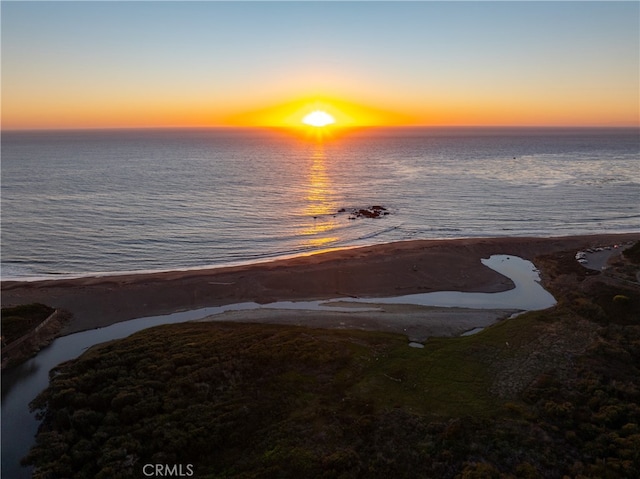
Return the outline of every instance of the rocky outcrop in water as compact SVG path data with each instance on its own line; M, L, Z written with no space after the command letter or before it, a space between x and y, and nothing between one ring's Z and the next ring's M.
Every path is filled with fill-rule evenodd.
M349 211L350 214L349 219L354 220L358 218L378 218L390 214L386 207L378 205L375 205L370 207L353 209ZM347 212L346 208L341 208L337 213L343 213Z

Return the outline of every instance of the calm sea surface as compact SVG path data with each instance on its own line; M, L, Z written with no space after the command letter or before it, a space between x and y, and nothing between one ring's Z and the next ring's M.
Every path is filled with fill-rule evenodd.
M174 130L123 130L2 133L1 236L2 279L45 277L96 273L177 269L250 262L326 249L413 239L526 235L547 236L640 230L640 134L638 129L367 129L320 142L270 130L224 129ZM352 218L350 210L382 205L390 213L379 218Z

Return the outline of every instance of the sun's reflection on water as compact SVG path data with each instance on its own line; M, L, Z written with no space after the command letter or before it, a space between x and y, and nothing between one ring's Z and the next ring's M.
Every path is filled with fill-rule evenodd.
M336 215L338 208L332 183L326 168L327 157L322 143L317 143L310 159L311 161L307 177L306 191L304 197L304 207L302 211L303 221L302 227L299 233L302 238L302 247L322 247L337 241L340 237L336 234L337 220Z

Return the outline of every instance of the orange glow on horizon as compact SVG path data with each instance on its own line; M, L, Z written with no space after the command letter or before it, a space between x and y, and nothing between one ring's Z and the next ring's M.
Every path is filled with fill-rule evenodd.
M405 115L365 106L333 98L316 98L312 99L302 99L232 115L225 119L224 123L229 126L258 126L299 128L303 126L311 126L316 128L320 125L305 120L316 114L320 114L324 120L332 119L321 127L344 128L375 126L393 126L405 124L412 124L416 121L408 115Z
M299 132L307 136L320 137L318 130L325 130L322 135L338 134L341 130L368 127L419 126L520 126L575 127L606 126L638 127L640 119L636 111L629 113L628 104L610 104L606 108L574 99L569 109L561 100L545 103L520 95L493 101L458 97L440 97L432 95L419 101L398 102L394 110L373 106L366 106L332 97L306 97L261 108L250 109L251 99L243 107L233 103L218 103L212 100L183 102L179 98L156 101L150 98L140 98L129 101L109 97L85 98L79 103L57 101L49 102L32 102L16 97L3 102L2 130L39 129L213 127L265 127L284 128ZM304 119L315 111L325 112L335 122L321 127L306 123Z

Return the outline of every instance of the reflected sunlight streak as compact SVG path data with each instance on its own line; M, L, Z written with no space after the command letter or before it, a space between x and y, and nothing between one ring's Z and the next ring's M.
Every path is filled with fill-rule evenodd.
M304 208L302 213L305 220L310 219L312 223L306 223L300 231L300 235L307 238L303 243L304 247L316 247L326 245L338 240L338 236L325 236L324 234L334 230L336 225L335 214L338 208L333 198L334 193L331 186L331 182L325 167L326 157L323 147L319 143L311 158L312 162L308 174L308 181Z

